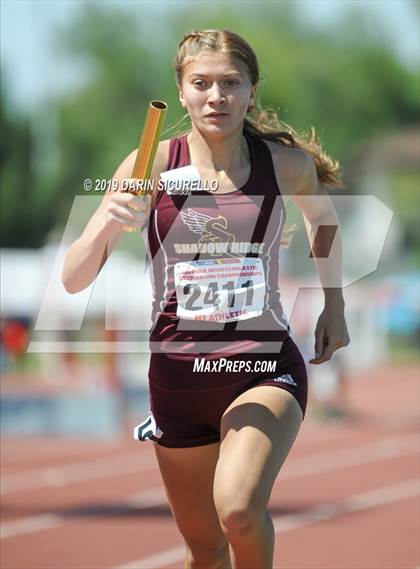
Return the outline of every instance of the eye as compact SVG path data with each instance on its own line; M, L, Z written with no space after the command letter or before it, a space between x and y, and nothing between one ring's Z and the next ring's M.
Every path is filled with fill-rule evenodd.
M226 85L229 87L234 87L240 84L240 82L238 80L234 79L229 79L226 81Z
M205 87L206 84L204 80L200 79L198 79L194 81L193 84L198 87Z

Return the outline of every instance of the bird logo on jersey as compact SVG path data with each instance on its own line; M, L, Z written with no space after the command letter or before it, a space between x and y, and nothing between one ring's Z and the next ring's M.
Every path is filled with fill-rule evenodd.
M180 215L183 222L189 229L193 233L201 235L200 239L193 243L174 243L173 245L175 254L189 254L203 253L214 257L219 256L236 258L251 253L263 254L264 243L236 240L235 235L227 231L228 227L228 223L226 217L220 215L212 217L189 208L185 211L181 211ZM247 224L247 230L252 229L252 224Z
M227 219L223 216L219 215L214 218L204 214L197 212L190 208L186 211L181 211L181 217L183 221L193 233L202 234L198 242L199 246L207 243L220 244L224 244L223 250L215 246L214 250L208 247L208 253L214 256L223 254L232 257L237 256L228 252L235 240L235 236L226 230L228 226Z

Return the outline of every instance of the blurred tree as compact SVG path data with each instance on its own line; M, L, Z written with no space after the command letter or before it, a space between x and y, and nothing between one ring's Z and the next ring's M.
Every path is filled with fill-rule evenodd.
M19 247L28 246L29 241L35 247L40 245L39 241L31 239L27 229L32 230L34 226L32 215L32 205L34 200L30 162L31 143L30 124L29 119L13 114L11 110L6 108L4 88L6 82L2 81L0 93L1 139L0 164L1 205L0 212L1 219L0 228L1 247Z
M2 138L4 174L8 199L4 238L8 246L38 246L55 223L60 228L66 222L74 196L83 194L83 179L110 178L122 159L137 146L148 103L152 99L164 99L169 105L166 128L184 114L179 104L172 65L179 39L187 31L203 28L231 29L246 38L254 48L260 60L262 75L260 94L263 105L277 109L281 119L300 130L315 126L328 152L342 161L345 169L347 157L354 147L376 135L419 120L418 76L398 62L385 38L353 13L334 29L313 29L298 18L292 3L177 3L155 14L148 3L134 3L131 9L88 2L82 5L75 19L57 34L57 47L64 54L78 60L86 79L83 86L49 102L33 121L31 159L29 125L22 127L5 116L5 128L8 134ZM27 175L30 161L32 165L31 193L32 200L28 202ZM22 209L28 212L24 218L25 232L14 227L22 218Z

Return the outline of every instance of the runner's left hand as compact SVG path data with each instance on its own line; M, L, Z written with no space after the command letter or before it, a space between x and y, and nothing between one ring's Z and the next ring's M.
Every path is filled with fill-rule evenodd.
M344 315L344 310L340 307L333 306L325 308L319 317L315 331L315 358L312 358L309 363L318 365L330 360L333 354L336 350L349 344L350 340Z

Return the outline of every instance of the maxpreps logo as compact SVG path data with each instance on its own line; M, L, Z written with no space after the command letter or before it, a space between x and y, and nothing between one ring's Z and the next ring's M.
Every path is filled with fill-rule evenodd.
M236 241L234 235L227 231L228 225L226 218L220 215L213 218L207 215L197 212L190 208L186 211L181 211L181 218L184 223L193 233L200 234L201 236L198 242L190 243L174 243L174 249L177 254L205 253L215 256L226 255L231 257L235 257L239 254L254 253L263 254L264 243Z

